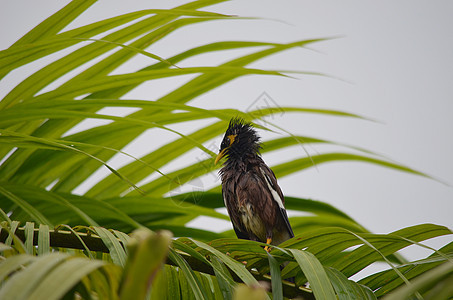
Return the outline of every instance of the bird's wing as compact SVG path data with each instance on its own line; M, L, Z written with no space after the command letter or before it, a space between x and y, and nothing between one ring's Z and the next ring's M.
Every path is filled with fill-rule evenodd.
M233 222L233 228L236 234L239 239L251 240L250 235L242 231L237 227L236 227Z
M281 217L285 224L289 234L290 234L290 237L294 237L294 232L293 234L292 228L289 222L286 210L284 204L284 197L282 192L277 182L275 175L271 169L266 165L262 164L259 168L264 180L267 184L267 187L272 195L273 200L278 204Z

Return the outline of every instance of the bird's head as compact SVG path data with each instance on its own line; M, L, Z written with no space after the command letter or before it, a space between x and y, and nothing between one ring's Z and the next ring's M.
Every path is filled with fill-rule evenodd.
M240 118L233 118L230 122L220 146L219 154L217 156L215 160L215 165L222 157L226 156L230 158L237 158L242 157L248 154L259 154L260 144L259 142L260 138L251 124L246 122Z

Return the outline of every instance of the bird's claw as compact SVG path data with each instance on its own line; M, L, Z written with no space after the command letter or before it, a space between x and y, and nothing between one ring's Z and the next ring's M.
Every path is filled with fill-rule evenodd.
M269 253L271 250L272 249L268 246L265 246L264 249L266 251ZM269 244L273 241L272 240L271 238L267 238L266 243Z

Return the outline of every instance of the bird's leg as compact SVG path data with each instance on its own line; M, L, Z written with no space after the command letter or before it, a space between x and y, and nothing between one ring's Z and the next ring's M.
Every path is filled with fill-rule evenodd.
M268 252L270 252L270 250L271 250L269 246L265 246L264 250ZM272 238L269 238L268 236L266 243L269 244L272 242Z

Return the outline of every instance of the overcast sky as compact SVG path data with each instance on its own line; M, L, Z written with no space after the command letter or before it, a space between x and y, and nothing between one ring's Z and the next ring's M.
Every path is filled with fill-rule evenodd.
M226 86L208 93L189 104L206 108L235 108L244 110L257 105L255 100L265 93L279 106L315 107L341 110L365 116L378 122L316 115L286 114L276 116L272 121L295 134L317 137L365 148L453 185L453 104L453 1L297 1L281 1L277 6L275 1L233 1L209 7L208 10L222 13L263 18L259 20L216 21L192 26L174 33L148 50L165 58L188 48L210 42L224 40L251 40L273 42L288 42L312 38L336 37L330 40L311 45L309 49L293 49L255 63L251 67L268 69L313 71L330 75L330 77L297 75L297 79L280 78L268 76L250 76L235 80ZM342 162L322 165L279 180L284 194L325 201L343 210L373 232L386 233L408 226L428 222L453 227L453 188L436 181L359 162ZM49 15L65 5L69 1L3 1L0 12L1 48L7 47ZM108 17L144 8L168 8L184 3L180 1L105 1L99 2L72 24L70 28ZM159 85L147 84L129 94L128 98L152 100L174 87L176 79L162 81ZM186 62L181 66L220 63L245 52L229 51L222 54L195 58ZM286 150L263 156L270 165L305 155L304 151L296 146ZM16 82L30 73L30 69L22 68L0 83L1 96ZM330 147L314 146L307 149L312 155L330 150L344 150ZM175 129L192 131L202 123L188 123ZM144 60L136 59L130 69L135 70ZM139 150L130 149L132 154L140 154ZM265 138L278 137L263 133Z

